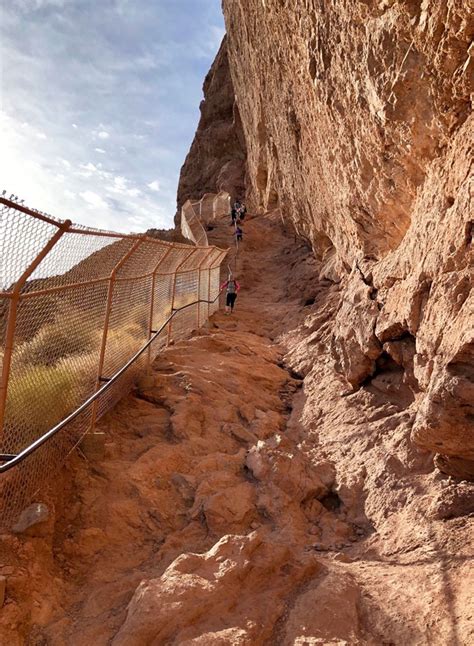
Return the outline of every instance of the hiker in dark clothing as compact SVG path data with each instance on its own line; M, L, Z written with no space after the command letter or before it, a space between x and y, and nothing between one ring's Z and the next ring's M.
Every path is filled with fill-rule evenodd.
M242 206L241 202L237 199L234 203L234 204L231 211L232 223L233 224L235 224L240 218L241 210Z
M241 203L240 207L239 216L240 221L243 221L247 212L247 210L245 204Z
M227 281L226 281L221 285L220 289L226 288L226 305L225 310L226 314L230 314L233 312L235 301L237 297L237 293L240 289L240 285L234 277L230 276Z
M243 230L238 226L236 226L234 234L236 237L237 242L242 242L243 238Z

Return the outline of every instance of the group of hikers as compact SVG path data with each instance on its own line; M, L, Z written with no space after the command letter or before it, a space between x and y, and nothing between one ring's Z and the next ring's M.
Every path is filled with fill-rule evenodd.
M246 205L237 198L231 210L231 226L234 226L234 236L235 234L237 244L243 240L243 231L241 227L247 212ZM240 285L234 276L230 272L228 279L221 286L221 290L225 288L226 290L226 302L225 311L227 315L232 314L237 296L237 294L240 289Z
M241 242L243 239L243 231L240 225L243 223L247 210L245 205L240 200L236 200L231 210L231 226L234 226L234 233L237 242Z

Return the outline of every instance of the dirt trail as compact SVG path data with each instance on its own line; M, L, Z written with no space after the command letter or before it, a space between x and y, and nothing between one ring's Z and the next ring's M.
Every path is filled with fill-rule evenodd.
M408 444L410 404L401 386L391 398L377 382L352 395L334 370L329 343L332 316L339 299L339 286L316 280L317 264L307 247L287 233L276 214L248 220L235 271L242 287L233 316L216 313L209 327L166 349L155 362L152 373L102 421L99 428L107 434L106 458L89 462L76 455L63 476L64 498L56 497L57 520L46 535L15 539L11 546L23 564L10 584L10 599L0 617L4 644L142 646L146 644L305 644L447 644L457 646L470 643L469 576L471 562L468 519L461 503L467 491L428 472L425 458ZM228 219L221 219L210 233L212 242L225 247L233 241Z
M244 239L235 268L242 286L234 315L226 317L221 309L213 318L212 326L193 337L168 348L155 362L151 383L123 400L101 423L99 429L107 434L106 459L76 465L69 500L57 522L54 538L54 569L58 571L53 589L44 592L40 610L33 607L34 634L52 644L105 644L115 635L125 618L126 606L141 580L159 576L174 558L185 552L202 552L212 547L221 536L230 533L246 533L268 522L256 505L255 485L244 464L246 447L285 428L292 395L301 384L280 367L283 351L273 340L294 304L286 300L287 283L269 269L280 264L282 257L294 247L293 237L287 238L272 217L246 222ZM211 233L213 242L225 246L232 245L232 229L223 218ZM52 617L43 628L43 617L52 613ZM44 608L44 597L48 598L48 611ZM55 613L53 609L59 602L61 609Z

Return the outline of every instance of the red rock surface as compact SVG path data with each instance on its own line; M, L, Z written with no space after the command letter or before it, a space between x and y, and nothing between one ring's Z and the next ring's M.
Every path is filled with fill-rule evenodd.
M152 377L101 421L99 430L106 433L106 456L90 461L76 455L46 501L52 511L46 525L33 535L2 536L3 574L7 575L7 599L0 615L2 642L14 646L24 643L85 646L110 643L122 646L153 644L374 644L470 645L474 636L472 597L472 484L448 479L433 470L430 454L417 448L409 438L418 405L397 366L350 395L330 353L337 309L345 297L342 285L316 280L321 266L306 245L295 241L276 214L248 220L236 270L242 285L234 315L215 314L210 328L170 347L156 360ZM217 243L231 242L231 228L223 218L211 233Z
M341 283L346 297L337 313L332 348L337 367L355 389L378 373L387 356L404 371L418 402L412 437L421 446L439 454L436 462L444 472L474 479L474 352L472 156L473 124L471 108L474 74L472 43L474 23L471 4L452 1L434 4L402 0L277 3L270 0L252 0L246 3L223 0L231 73L246 140L250 205L263 210L274 204L276 195L284 217L309 239L322 262L321 275Z
M52 510L46 522L24 534L0 537L1 574L7 578L5 606L0 610L0 643L141 646L145 644L325 644L467 646L474 642L473 569L473 426L472 187L472 118L469 107L471 25L467 2L432 3L391 0L323 1L224 0L231 80L222 48L207 83L203 120L186 167L185 197L213 189L223 166L242 150L233 139L234 89L247 149L248 204L255 215L244 223L244 238L235 267L242 286L232 318L217 312L209 327L168 348L155 363L153 374L99 424L107 436L105 459L89 461L76 454L50 493L38 499ZM210 233L211 241L224 246L232 243L230 223L221 218ZM222 132L234 145L221 154Z
M235 100L235 96L229 69L227 50L227 38L225 37L214 62L204 82L203 90L204 98L200 106L201 116L194 140L180 173L177 201L178 205L177 222L181 207L187 199L199 199L206 193L228 192L234 198L245 195L245 167L246 149L239 112Z

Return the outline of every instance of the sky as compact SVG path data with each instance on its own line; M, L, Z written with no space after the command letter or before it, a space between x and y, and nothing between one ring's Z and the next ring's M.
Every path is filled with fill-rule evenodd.
M19 196L28 205L62 219L68 218L77 223L122 232L140 232L150 228L169 228L173 226L179 172L192 141L198 121L203 81L225 33L219 0L0 0L0 189Z

